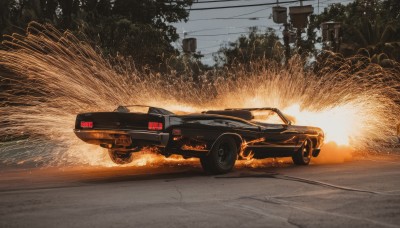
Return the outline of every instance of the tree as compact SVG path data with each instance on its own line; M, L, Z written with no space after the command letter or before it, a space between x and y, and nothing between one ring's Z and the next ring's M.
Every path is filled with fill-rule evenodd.
M179 38L175 28L170 24L178 21L187 20L189 13L185 8L191 5L192 0L169 0L161 1L151 0L147 1L135 0L125 1L127 0L0 0L1 11L0 24L0 31L3 35L15 32L22 33L30 21L36 21L40 23L50 23L59 29L68 29L72 31L76 34L85 34L89 40L101 48L104 54L130 56L135 62L137 66L147 65L158 66L162 60L178 53L171 44Z
M315 31L319 27L322 22L332 21L341 22L342 28L342 37L340 53L347 57L355 55L361 51L371 57L385 53L387 57L400 62L399 48L400 36L400 2L396 0L357 0L347 5L337 4L333 4L328 7L319 15L314 15L311 19L309 30L314 32L314 36L310 42L316 42Z
M243 35L238 38L235 42L231 42L226 46L222 46L214 57L214 58L218 65L230 65L238 63L242 64L246 64L262 59L270 59L279 62L283 61L283 45L279 42L279 38L275 32L272 28L268 28L263 34L260 34L258 29L255 27L249 29L248 35Z

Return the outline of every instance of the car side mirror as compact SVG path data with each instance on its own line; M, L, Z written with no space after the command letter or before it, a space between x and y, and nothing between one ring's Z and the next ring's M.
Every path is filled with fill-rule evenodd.
M288 125L292 125L292 122L290 121L288 121Z

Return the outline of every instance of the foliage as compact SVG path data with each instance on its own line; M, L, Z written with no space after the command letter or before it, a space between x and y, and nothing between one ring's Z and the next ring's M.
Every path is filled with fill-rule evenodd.
M275 32L272 28L268 28L264 33L260 34L260 31L256 27L252 27L249 31L248 35L243 35L238 38L235 42L231 42L226 46L222 46L214 57L214 58L218 65L227 65L229 66L235 64L248 64L255 61L263 59L276 60L274 61L281 62L283 59L283 45L279 42L279 38Z
M313 31L318 28L322 22L333 21L342 23L341 46L340 53L347 57L359 54L363 54L376 60L380 54L382 59L390 59L400 61L400 2L397 0L356 0L348 5L337 4L333 4L328 7L319 15L311 17L310 25L308 30ZM314 32L312 39L316 42L316 37ZM382 63L378 61L377 63Z
M132 0L128 1L124 0L0 0L0 34L23 33L29 21L36 21L42 23L52 23L56 28L63 29L68 29L72 31L76 34L85 34L89 40L100 47L105 54L130 56L134 60L137 65L141 66L147 64L154 66L158 66L163 59L178 53L170 43L176 41L179 37L171 23L187 20L189 14L185 7L190 6L192 1L190 0L170 0L158 1L152 0L148 1Z

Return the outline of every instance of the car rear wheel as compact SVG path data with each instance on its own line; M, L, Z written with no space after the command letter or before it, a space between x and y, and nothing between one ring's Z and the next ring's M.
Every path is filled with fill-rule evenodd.
M122 151L109 149L108 152L110 157L113 162L120 165L127 164L131 163L133 159L132 154L132 152L128 151Z
M212 174L223 174L228 172L232 170L234 166L237 159L238 154L238 150L237 145L235 141L232 137L227 136L223 136L216 141L213 147L207 156L200 158L201 164L205 172Z
M292 159L295 165L307 165L310 163L312 155L313 148L313 144L311 140L307 138L304 142L300 149L293 154Z

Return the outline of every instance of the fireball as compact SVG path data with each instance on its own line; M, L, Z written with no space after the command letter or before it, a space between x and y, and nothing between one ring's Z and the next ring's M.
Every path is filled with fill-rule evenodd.
M400 98L400 93L396 89L399 83L397 73L373 64L360 64L358 59L342 59L342 68L335 69L328 66L318 74L305 71L301 59L294 57L287 66L265 60L255 63L249 68L238 66L232 69L206 72L200 76L198 83L176 76L174 72L160 74L155 72L145 73L136 70L131 63L120 61L116 64L99 53L87 43L80 41L68 31L62 33L51 26L32 23L27 30L27 36L13 35L3 43L9 49L0 51L0 66L6 70L0 76L4 89L0 94L0 136L3 141L13 141L0 145L0 161L7 163L35 162L51 165L79 164L102 165L110 166L104 150L87 147L75 137L72 131L76 114L80 112L109 111L121 104L146 104L183 112L196 112L213 109L235 108L272 107L279 108L292 117L296 124L320 127L325 131L326 144L333 143L360 151L377 150L383 146L392 143L391 139L395 134L395 127L400 109L394 100ZM156 155L140 154L132 164L138 166L168 162L168 158L159 159ZM321 155L325 154L323 146Z

